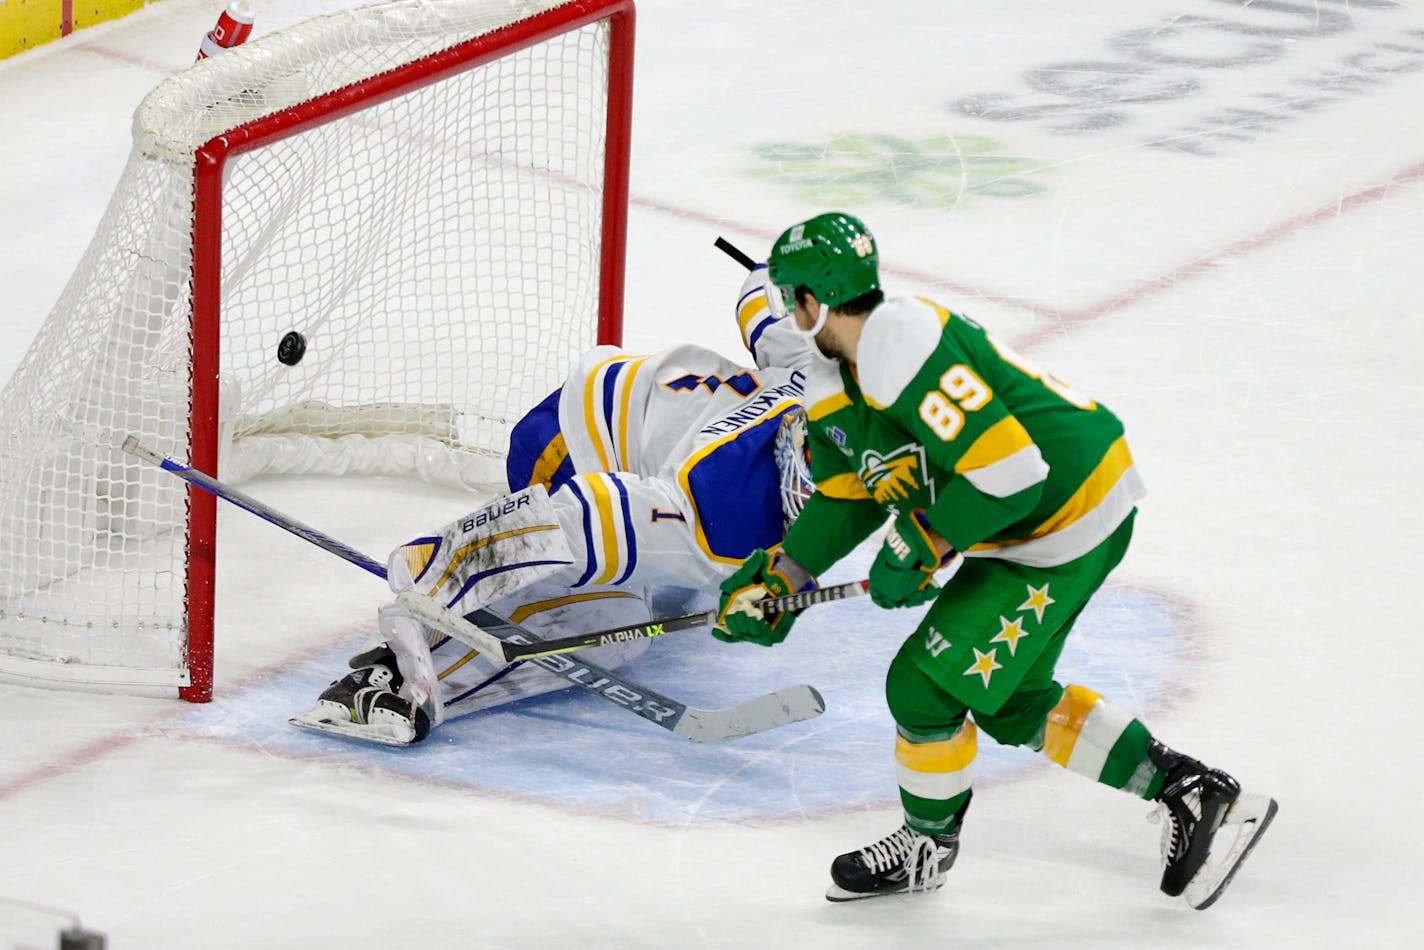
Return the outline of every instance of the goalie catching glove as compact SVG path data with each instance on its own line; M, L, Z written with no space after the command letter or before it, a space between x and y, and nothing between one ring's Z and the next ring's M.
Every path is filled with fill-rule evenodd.
M745 641L770 647L784 640L794 623L795 613L790 611L766 614L758 603L768 597L780 597L817 587L815 579L798 563L783 552L758 549L752 553L735 573L721 584L722 591L713 636L725 642Z
M913 509L897 515L871 568L869 576L870 594L874 603L883 608L907 607L919 605L935 598L940 590L934 579L935 572L950 562L955 552L950 548L946 554L940 555L942 545L927 519L923 509Z

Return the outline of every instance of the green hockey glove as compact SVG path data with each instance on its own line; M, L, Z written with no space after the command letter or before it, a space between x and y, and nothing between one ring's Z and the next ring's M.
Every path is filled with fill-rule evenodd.
M724 581L713 636L726 642L746 641L770 647L784 640L794 623L795 614L791 612L765 614L757 602L767 597L778 597L816 587L815 579L795 561L783 553L758 549L752 553L735 573Z
M915 509L897 514L870 571L870 592L873 602L884 608L907 607L922 604L937 596L940 589L934 579L935 572L953 557L953 550L941 558L930 526L922 509Z

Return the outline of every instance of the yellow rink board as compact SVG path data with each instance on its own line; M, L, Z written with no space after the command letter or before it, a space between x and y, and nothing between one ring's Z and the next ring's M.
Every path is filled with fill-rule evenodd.
M51 41L79 29L126 15L154 0L0 0L0 59Z

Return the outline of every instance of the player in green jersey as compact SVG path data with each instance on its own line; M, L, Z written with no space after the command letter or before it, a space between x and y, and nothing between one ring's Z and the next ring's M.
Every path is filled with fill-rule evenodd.
M755 602L804 588L888 521L890 526L870 572L870 596L886 609L933 602L889 666L885 692L897 729L895 756L905 824L887 838L834 859L828 900L839 901L939 887L958 852L960 830L970 800L978 731L1003 744L1029 747L1076 773L1159 804L1153 815L1163 819L1161 890L1201 910L1215 901L1276 813L1275 801L1243 792L1232 777L1164 746L1142 723L1086 686L1057 682L1054 669L1074 621L1126 552L1142 487L1117 416L1018 354L975 322L921 297L886 298L880 288L877 243L862 221L833 212L797 224L776 239L768 259L769 297L781 300L816 357L806 385L810 463L815 490L779 548L754 552L724 585L716 636L771 645L785 639L795 615L763 616ZM935 575L956 568L941 588Z

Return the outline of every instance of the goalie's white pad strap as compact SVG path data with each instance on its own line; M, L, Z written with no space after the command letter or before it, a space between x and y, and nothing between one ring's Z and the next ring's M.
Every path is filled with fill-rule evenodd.
M424 709L430 717L432 725L438 725L443 719L443 704L439 701L440 687L423 625L410 616L395 603L382 606L377 613L380 636L395 652L404 682L400 691L403 698Z
M468 613L567 567L574 561L565 533L544 486L538 485L498 499L443 527L437 533L412 540L395 550L388 561L388 580L395 593L413 589L460 613Z

